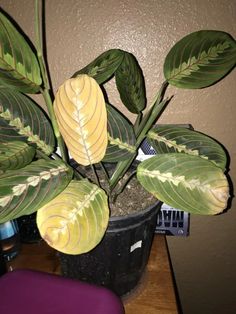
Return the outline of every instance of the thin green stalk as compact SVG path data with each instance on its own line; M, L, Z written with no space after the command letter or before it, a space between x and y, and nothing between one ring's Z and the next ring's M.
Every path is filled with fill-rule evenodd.
M148 132L152 126L156 121L161 114L164 108L168 103L169 99L164 100L162 101L166 89L169 83L165 82L164 82L160 90L157 94L151 106L151 108L148 113L143 119L139 126L137 133L136 150L137 151L140 145L146 136ZM119 181L124 175L131 165L135 159L136 158L136 154L134 154L128 159L124 161L118 163L118 164L114 173L110 180L110 187L113 191Z
M122 161L118 163L115 171L112 176L110 180L110 189L113 191L119 181L123 176L129 168L135 159L136 158L136 154L135 154L128 159L124 161Z
M101 186L98 175L97 174L95 167L93 164L90 164L91 169L94 175L95 182L101 189Z
M61 154L63 160L68 163L68 157L64 142L61 136L58 125L53 108L53 103L50 94L49 74L47 70L43 53L43 46L42 23L41 14L42 12L39 0L35 0L35 26L36 46L37 54L40 68L43 82L43 88L39 89L43 97L47 107L49 116L51 120L52 125L54 132L55 137L56 137Z
M134 124L134 128L135 134L137 130L138 130L139 126L142 121L142 117L143 117L142 113L139 113L137 116L136 120Z
M136 144L136 148L140 147L139 146L146 136L148 132L155 122L160 116L163 110L169 102L171 100L168 98L160 102L158 105L154 107L152 112L148 120L143 128L140 133L137 139Z
M145 110L148 110L146 114L144 115L142 120L140 124L139 125L138 129L136 129L136 136L140 136L138 135L140 134L147 123L150 117L150 116L155 108L162 100L164 96L166 90L168 86L168 82L166 80L162 85L160 89L154 98L152 102L148 108Z
M104 174L104 176L108 183L109 181L109 176L107 170L101 161L99 164L100 165L102 170Z
M56 153L52 153L52 155L53 159L57 160L61 160L61 156L60 158Z
M40 5L40 2L42 1L35 0L35 39L37 54L40 67L41 71L42 79L43 79L44 87L45 88L49 90L50 88L49 81L48 77L47 70L43 54L43 44L42 25L42 19L41 17L42 9Z
M51 121L54 132L55 138L56 136L57 141L60 151L63 161L66 161L64 162L68 163L68 156L63 139L60 133L58 125L53 108L53 106L51 98L48 89L42 89L41 92L42 96L43 95L45 102L47 106L48 111Z
M84 176L82 176L76 169L72 169L74 170L74 177L79 180L85 179Z
M115 192L113 198L112 197L113 202L115 202L119 194L122 193L128 183L134 175L136 172L136 170L132 172L128 177L129 178L125 178L124 176L124 180L119 187Z

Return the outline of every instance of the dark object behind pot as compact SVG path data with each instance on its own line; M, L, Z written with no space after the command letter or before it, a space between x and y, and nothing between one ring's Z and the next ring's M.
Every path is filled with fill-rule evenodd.
M17 219L19 229L20 237L21 242L26 243L37 243L41 238L36 222L36 213L34 213L29 215L23 216Z
M109 288L120 296L126 294L135 288L140 279L148 261L155 228L157 219L157 213L161 206L161 202L144 211L126 216L114 217L110 219L107 231L101 243L94 249L87 253L79 255L69 255L60 253L61 266L62 274L67 277L74 278L104 286Z
M7 268L6 263L4 258L2 248L0 243L0 276L1 276L7 272Z

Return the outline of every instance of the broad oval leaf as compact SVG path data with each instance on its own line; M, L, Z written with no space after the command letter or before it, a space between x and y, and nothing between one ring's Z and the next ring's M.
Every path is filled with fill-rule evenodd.
M0 84L10 86L17 89L19 91L27 93L34 93L38 92L42 83L38 62L36 57L26 40L23 36L8 19L1 11L0 14Z
M183 127L179 127L168 125L161 126L155 127L148 132L147 138L152 147L155 149L158 154L169 153L183 153L198 156L204 159L208 159L224 170L226 166L227 161L227 157L225 152L222 146L217 142L208 136L196 131L188 129Z
M113 107L107 103L108 123L108 144L107 148L106 153L103 159L104 162L117 162L122 160L126 160L128 158L136 152L136 148L135 146L136 140L134 131L133 126L120 112Z
M55 145L55 137L50 123L42 109L38 106L29 98L20 93L15 90L10 90L0 86L0 137L2 142L11 141L23 141L42 151L47 155L49 155L53 152Z
M80 164L85 166L96 163L102 160L105 154L108 141L107 130L107 115L105 102L102 91L96 81L87 75L79 75L78 77L67 80L59 89L56 95L54 103L54 108L60 131L69 150L73 158Z
M120 95L120 97L123 103L127 108L130 112L138 114L145 108L146 104L146 94L144 78L140 67L136 59L132 54L131 54L126 51L122 62L115 73L116 84Z
M101 84L105 82L111 78L119 66L123 59L124 53L125 52L119 49L110 49L99 56L93 61L85 67L77 72L72 76L74 78L81 74L86 74L92 77L96 80L98 84Z
M145 189L151 193L160 200L174 208L182 210L195 214L208 215L212 215L220 213L226 208L229 195L229 188L227 179L222 170L211 162L203 159L197 156L192 156L179 153L181 154L167 154L157 155L143 162L138 166L137 175L138 179Z
M107 228L109 217L109 210L107 196L105 192L97 186L91 183L87 180L82 180L80 181L72 181L65 190L54 199L38 210L37 215L37 224L41 235L47 243L58 251L69 254L80 254L88 252L96 246L101 240Z
M30 146L23 142L18 141L14 141L12 142L0 143L0 170L6 170L23 168L24 167L32 161L35 154L35 149L31 146Z
M225 76L236 64L236 42L229 34L220 31L202 30L187 35L174 45L166 57L164 65L164 75L169 84L173 85L180 88L186 88L190 89L206 87L216 82Z
M62 191L64 190L71 180L73 172L61 160L38 160L23 168L15 170L9 170L0 176L0 223L26 215L30 214L36 211L41 207L52 199Z

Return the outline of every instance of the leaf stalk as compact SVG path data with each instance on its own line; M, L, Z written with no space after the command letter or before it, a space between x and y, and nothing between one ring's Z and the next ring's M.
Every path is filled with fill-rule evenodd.
M58 124L55 115L53 108L53 102L51 97L50 92L49 76L44 57L43 50L43 38L42 29L43 29L41 16L42 8L39 0L35 0L35 27L36 45L37 55L41 72L43 83L43 87L40 88L41 95L43 96L51 121L54 132L61 155L64 162L68 163L69 158L67 152L65 145L60 133Z

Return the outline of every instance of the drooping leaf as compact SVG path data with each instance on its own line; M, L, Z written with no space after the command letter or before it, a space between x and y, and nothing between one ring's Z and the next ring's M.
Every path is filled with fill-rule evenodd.
M51 200L62 191L63 191L72 179L72 170L65 165L61 160L40 160L42 159L35 161L23 168L15 170L9 170L0 176L0 223L17 218L21 216L30 214L36 211L45 204Z
M226 208L229 195L229 188L227 179L222 170L211 162L203 159L197 156L193 156L180 153L178 154L172 153L174 154L165 154L157 155L141 163L138 167L137 175L138 179L145 189L151 193L160 200L173 207L179 209L195 214L208 215L212 215L220 213Z
M136 141L133 126L120 112L113 107L107 103L108 123L108 144L107 148L106 153L103 159L104 162L117 162L128 158L136 152L135 143Z
M97 186L91 183L87 180L83 180L79 181L72 181L65 190L50 202L38 210L37 215L37 224L41 235L49 245L59 251L69 254L79 254L88 252L96 246L101 240L104 234L108 224L109 214L109 210L107 196L105 192Z
M30 47L26 40L23 36L15 27L5 15L0 11L0 85L7 85L17 89L19 91L27 93L35 93L39 91L40 86L42 83L38 62L36 57L33 51Z
M107 115L105 102L102 91L96 81L87 75L83 75L67 80L59 89L56 95L54 103L54 107L60 131L69 150L73 158L80 164L85 166L96 163L102 160L105 154L108 140L107 137Z
M122 62L115 73L116 83L118 91L119 91L120 97L123 103L127 108L130 112L138 114L140 112L145 108L146 104L146 95L144 79L141 69L136 59L131 53L125 52L125 54Z
M153 147L158 154L167 153L183 153L198 156L204 159L208 159L224 170L225 170L227 159L226 153L220 144L208 136L198 132L186 128L173 126L169 125L165 125L156 127L150 130L147 137L149 142Z
M99 56L93 61L85 67L77 72L72 76L74 78L81 74L86 74L92 77L96 80L98 84L101 84L107 81L114 74L116 70L119 66L122 61L125 52L119 49L112 49L103 53Z
M166 57L164 65L164 75L169 84L173 85L180 88L187 88L189 89L206 87L216 82L225 76L236 64L236 42L229 34L219 31L201 30L187 35L174 45Z
M6 170L23 168L24 167L32 161L35 154L35 149L31 146L30 146L23 142L17 141L11 141L13 142L0 143L0 170Z
M0 138L2 142L11 141L23 141L34 146L38 149L43 151L45 154L50 155L54 149L55 143L54 134L50 123L41 108L34 103L31 99L16 91L1 87L0 90Z

